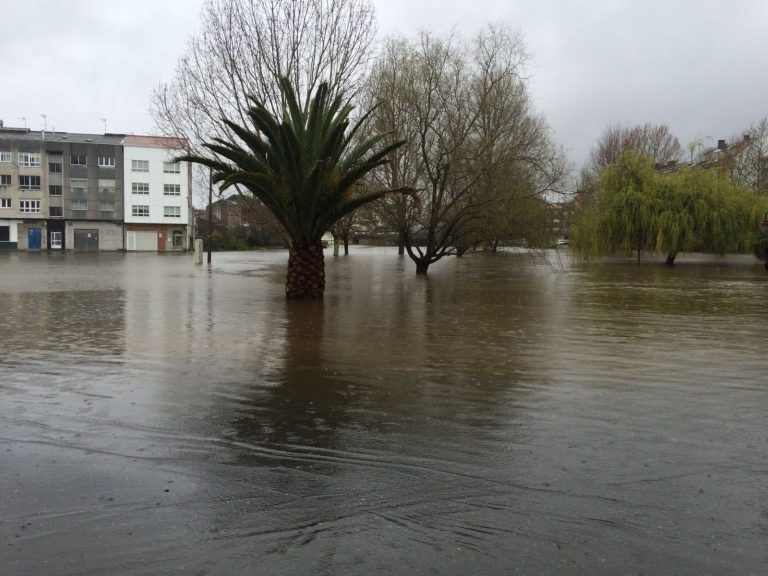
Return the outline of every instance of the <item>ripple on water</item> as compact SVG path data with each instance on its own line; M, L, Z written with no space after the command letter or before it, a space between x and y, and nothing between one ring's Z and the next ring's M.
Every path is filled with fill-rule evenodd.
M324 303L286 303L283 290L285 251L214 255L214 267L193 267L188 257L122 254L0 255L0 346L0 494L2 568L12 574L288 574L471 574L761 573L766 561L765 461L767 392L764 371L764 270L741 262L710 265L693 260L675 267L573 263L562 257L546 265L519 254L476 255L441 261L424 280L390 249L353 248L349 257L327 258L327 293Z

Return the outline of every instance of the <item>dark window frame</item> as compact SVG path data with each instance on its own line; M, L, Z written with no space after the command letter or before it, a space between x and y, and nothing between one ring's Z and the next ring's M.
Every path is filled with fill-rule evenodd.
M41 186L41 177L36 175L19 175L19 189L24 190L39 190ZM37 184L35 187L35 179ZM23 182L28 181L28 184Z

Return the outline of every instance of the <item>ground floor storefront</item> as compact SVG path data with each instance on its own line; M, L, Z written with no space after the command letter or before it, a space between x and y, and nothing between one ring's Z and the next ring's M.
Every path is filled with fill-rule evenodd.
M170 252L187 250L190 242L187 225L177 225L152 224L142 225L105 221L84 221L56 219L42 220L0 219L0 250L32 250L118 251L122 250L137 251Z
M94 221L73 221L65 221L61 248L79 251L115 251L124 249L123 234L123 224L118 222Z
M187 226L183 225L145 224L125 224L125 245L127 251L153 251L160 252L183 251L187 249L188 241Z
M10 219L0 219L0 250L14 250L18 249L18 224L22 221Z
M44 250L48 248L47 239L47 224L45 220L30 219L17 221L16 227L17 233L17 249L35 251L40 250Z

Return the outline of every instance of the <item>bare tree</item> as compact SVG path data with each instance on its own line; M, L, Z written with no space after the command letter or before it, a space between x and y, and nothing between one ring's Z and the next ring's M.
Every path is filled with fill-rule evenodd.
M595 146L590 153L588 168L594 174L599 174L606 166L618 163L623 153L629 149L651 157L658 164L664 164L681 159L682 148L678 140L670 131L666 124L654 125L646 122L646 124L627 127L617 124L609 126L603 133Z
M372 73L364 93L367 108L378 107L369 124L369 131L387 134L388 144L401 139L411 144L400 148L387 165L372 174L373 184L377 187L392 186L396 188L416 185L422 172L423 163L418 146L412 145L419 140L419 125L414 120L413 108L403 104L406 97L404 73L415 65L411 40L393 38L387 41ZM401 257L405 254L405 239L417 216L417 206L405 195L394 195L384 198L373 206L371 217L379 221L383 228L393 230L398 234L398 252Z
M751 126L740 139L734 139L728 149L731 176L734 183L748 187L761 195L768 195L768 117L764 117L756 124Z
M482 228L474 232L471 243L484 242L494 252L502 241L523 240L530 246L549 244L551 239L551 219L545 215L550 212L547 199L559 195L569 168L562 150L554 145L545 119L536 113L525 83L515 76L502 77L498 69L500 62L508 61L513 55L505 52L523 50L518 41L510 42L504 30L491 28L476 39L475 61L480 70L488 71L479 76L476 89L481 94L478 118L476 168L481 175L476 187L480 198L486 199Z
M374 115L375 129L392 131L392 138L409 142L395 153L390 164L377 174L385 186L405 186L416 190L416 199L398 198L382 205L382 211L400 233L408 255L416 264L417 273L425 274L430 265L447 255L459 255L471 244L488 239L490 216L497 212L501 198L517 192L512 181L504 177L503 169L524 173L537 185L527 190L530 194L543 193L539 172L553 156L546 126L533 112L526 85L524 70L527 57L520 35L504 27L488 27L471 42L464 42L454 34L442 38L423 32L413 41L401 39L390 40L372 74L370 93L379 98L381 104Z
M174 78L157 86L154 91L150 109L156 124L161 133L188 138L192 154L213 157L212 152L200 144L216 137L231 141L238 138L222 120L228 119L244 126L249 125L248 108L252 105L247 96L254 96L279 117L284 105L278 83L279 77L287 77L296 88L301 105L306 107L309 97L323 81L328 84L331 97L343 92L348 100L354 96L370 62L372 44L376 34L374 6L370 0L207 0L202 10L200 31L189 40L186 51L178 61ZM247 201L252 197L247 191L239 189ZM199 180L207 182L207 174Z
M203 7L201 31L190 39L186 52L179 60L174 79L155 88L151 111L160 131L186 137L192 141L195 154L203 138L233 136L222 118L242 123L248 123L249 95L253 96L278 115L284 106L278 84L279 77L287 77L297 89L301 105L306 106L309 96L323 80L327 83L332 97L341 92L352 97L371 57L370 49L375 36L375 10L369 0L208 0Z

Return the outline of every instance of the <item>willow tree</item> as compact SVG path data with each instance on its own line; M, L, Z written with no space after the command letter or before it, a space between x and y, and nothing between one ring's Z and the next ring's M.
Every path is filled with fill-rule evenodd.
M342 96L330 97L328 84L320 84L306 107L302 106L290 81L282 77L280 84L286 106L280 119L260 100L250 96L252 104L248 111L248 124L244 126L227 119L221 119L236 136L235 140L214 138L212 143L203 144L216 156L189 155L181 159L211 167L213 180L223 188L242 187L265 205L284 228L290 240L290 247L286 286L287 298L321 299L325 288L323 248L320 239L338 220L362 206L385 196L390 190L367 190L359 183L370 171L387 163L387 155L403 143L397 142L379 146L385 135L378 135L360 140L356 136L370 112L350 127L351 104L343 102Z
M751 191L735 186L721 173L715 170L689 169L664 174L656 172L652 157L629 151L623 154L618 163L609 165L600 174L592 202L582 209L573 231L573 244L584 255L603 255L621 251L627 254L636 253L638 264L644 251L666 255L666 263L672 266L679 251L694 251L709 253L745 252L750 249L759 220L761 205L758 197Z

